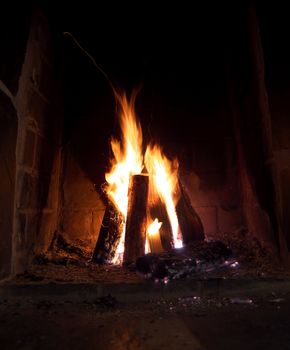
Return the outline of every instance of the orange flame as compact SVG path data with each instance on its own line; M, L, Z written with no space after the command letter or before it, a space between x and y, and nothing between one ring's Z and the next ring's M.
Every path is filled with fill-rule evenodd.
M159 229L161 228L162 224L162 222L159 222L157 218L155 218L155 220L148 226L147 231L148 235L151 236L155 235L159 233Z
M114 157L111 161L111 168L110 172L106 173L105 177L108 184L107 193L109 197L118 209L124 216L126 219L128 200L128 190L130 175L141 173L143 168L142 141L142 132L140 124L136 118L134 108L136 93L131 96L131 98L129 102L125 94L119 95L115 94L120 107L121 107L120 122L122 137L122 143L112 137L111 146Z
M117 209L123 214L125 223L126 221L128 202L128 191L130 176L136 174L141 174L143 167L142 142L142 133L141 126L135 115L134 104L135 104L136 92L132 94L129 102L125 93L120 95L115 93L116 99L120 108L119 118L121 130L121 142L113 138L111 140L111 146L114 158L111 161L111 168L109 172L105 174L107 185L106 191L109 198L114 204ZM121 262L124 250L125 232L125 224L120 241L117 248L113 263Z
M134 105L136 96L136 91L128 101L126 94L115 94L120 109L120 113L119 117L121 130L121 143L119 140L112 138L111 145L113 156L111 160L111 168L109 172L105 174L107 185L106 191L109 198L123 215L126 222L128 202L128 191L130 175L141 174L144 167L142 149L142 131L141 126L135 115ZM171 162L164 156L158 146L148 146L145 155L145 162L146 168L154 180L149 182L149 186L153 187L153 191L150 187L149 192L159 194L166 206L167 212L170 219L173 235L174 245L176 248L182 246L182 241L178 233L178 222L175 207L176 202L178 198L176 193L177 183L178 161ZM125 230L123 233L113 263L117 261L124 251ZM160 228L162 223L155 220L147 229L148 233L154 228L158 227L157 233Z
M148 225L147 230L146 240L145 251L146 254L151 252L151 247L152 241L149 242L150 239L154 239L158 234L159 236L159 231L162 225L162 222L159 222L159 221L156 217L155 220ZM160 240L160 244L161 246L161 242ZM149 219L148 222L150 222Z
M176 213L175 206L179 197L177 192L178 178L178 163L176 159L172 162L163 154L159 146L155 145L153 146L151 145L147 147L145 155L145 165L147 170L151 176L150 177L151 182L150 186L150 190L156 191L162 199L166 207L167 212L170 222L172 230L174 246L176 248L182 247L182 240L179 231L178 219Z

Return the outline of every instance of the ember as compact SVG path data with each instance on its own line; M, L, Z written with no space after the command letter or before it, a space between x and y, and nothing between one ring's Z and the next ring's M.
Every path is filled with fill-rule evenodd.
M208 272L236 267L231 249L225 246L222 242L217 241L215 242L204 242L196 243L180 250L176 249L169 252L157 254L151 253L137 259L136 265L137 273L147 279L152 279L156 281L160 281L167 283L169 279L175 279L193 277Z

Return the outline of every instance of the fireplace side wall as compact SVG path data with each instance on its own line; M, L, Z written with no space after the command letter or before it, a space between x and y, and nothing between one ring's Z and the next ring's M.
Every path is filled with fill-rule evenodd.
M17 135L17 115L13 105L7 96L0 92L0 126L1 124L0 133L0 172L1 176L0 187L0 233L1 237L0 254L0 279L9 276L11 269L12 235L13 231L14 196L15 180L15 172L16 162L15 155Z
M269 50L273 51L272 45L263 47L264 35L268 36L266 27L261 29L261 18L257 17L257 9L250 5L244 15L248 20L243 24L245 32L239 41L240 45L235 47L231 58L231 71L229 79L229 91L230 107L234 122L238 164L239 168L244 223L253 236L258 238L262 244L279 253L282 258L287 258L289 247L289 223L287 217L289 197L289 146L287 140L289 133L289 118L285 117L289 109L288 102L289 91L283 84L287 68L283 74L283 79L273 84L276 80L266 79L273 76L277 68L269 63ZM277 29L276 34L281 34Z
M28 38L25 56L19 81L19 87L15 99L19 125L17 138L16 161L16 176L15 199L14 226L12 264L12 272L16 274L25 270L35 255L46 251L57 227L58 217L59 183L61 152L60 142L62 121L62 109L58 97L60 93L60 78L56 68L53 64L54 56L54 50L46 17L38 8L32 15L30 34Z
M290 78L289 59L289 52L286 43L288 39L289 28L288 15L286 7L278 6L273 9L269 4L266 13L263 12L263 8L256 7L259 20L261 37L261 41L263 45L265 65L265 81L267 88L269 103L269 107L271 114L271 134L273 151L272 158L268 160L272 169L276 198L276 213L279 226L279 238L280 254L289 265L290 259L290 218L289 214L290 192L290 120L289 116L290 110L290 93L289 82ZM262 39L271 37L268 41ZM277 25L272 24L278 21Z

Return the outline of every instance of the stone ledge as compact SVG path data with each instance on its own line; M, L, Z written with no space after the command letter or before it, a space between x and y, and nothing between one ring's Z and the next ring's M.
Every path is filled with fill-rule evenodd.
M172 298L189 296L212 297L218 298L229 297L255 297L271 295L271 293L290 293L290 277L278 278L244 279L224 279L220 278L204 280L196 279L188 281L172 281L166 285L158 284L146 281L138 283L60 283L38 284L16 284L12 281L4 283L0 286L0 301L4 299L32 299L65 300L69 300L82 302L85 299L89 301L104 296L111 295L121 302L129 302L129 303L150 301L159 298Z

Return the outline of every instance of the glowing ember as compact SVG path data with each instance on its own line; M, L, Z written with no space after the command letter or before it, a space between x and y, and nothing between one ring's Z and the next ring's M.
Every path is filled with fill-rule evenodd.
M121 129L121 141L112 138L111 145L113 156L111 160L111 169L105 176L107 183L106 191L109 198L123 215L126 222L128 202L128 188L131 175L141 174L144 167L142 149L142 133L141 126L135 115L134 106L136 93L133 93L129 101L124 93L115 95L120 109L119 117ZM182 242L181 235L179 231L178 221L175 208L178 198L177 187L178 181L177 177L178 171L178 163L176 160L172 162L164 155L159 147L155 146L148 146L145 155L145 162L146 168L150 175L149 192L162 200L166 208L171 225L173 234L173 239L175 248L182 247ZM124 231L121 238L113 263L121 262L124 247L125 231ZM158 232L162 224L156 219L149 226L147 230L148 235ZM146 241L146 251L150 250Z

